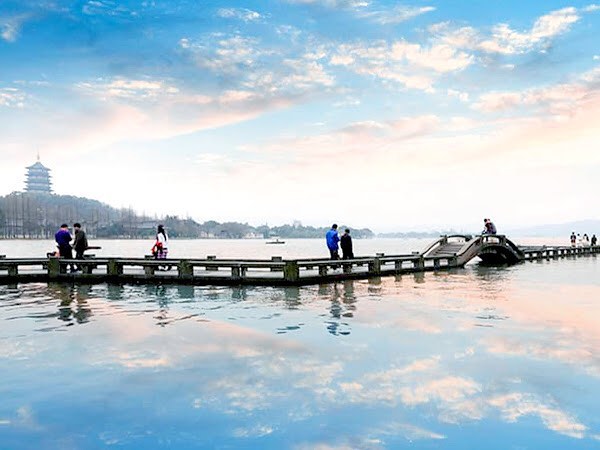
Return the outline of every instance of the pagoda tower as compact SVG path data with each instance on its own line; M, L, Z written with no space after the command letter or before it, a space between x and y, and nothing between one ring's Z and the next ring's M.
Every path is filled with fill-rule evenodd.
M44 193L48 194L52 193L50 170L40 162L40 158L38 153L37 162L27 168L26 179L26 187L24 191L34 193Z

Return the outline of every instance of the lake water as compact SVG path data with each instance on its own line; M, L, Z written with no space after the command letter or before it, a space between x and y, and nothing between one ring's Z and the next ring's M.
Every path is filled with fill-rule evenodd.
M534 262L503 268L484 268L474 263L461 270L342 282L300 288L101 285L43 284L0 286L0 449L152 449L156 448L281 449L600 449L600 266L595 256L581 258ZM172 241L170 248L173 257L245 257L249 258L325 256L322 240L291 240L275 249L261 241ZM357 255L390 254L422 250L430 240L374 240L355 240ZM138 256L149 252L151 241L96 241L98 256ZM50 241L0 241L0 253L10 256L39 256L52 248ZM533 245L539 241L515 240Z

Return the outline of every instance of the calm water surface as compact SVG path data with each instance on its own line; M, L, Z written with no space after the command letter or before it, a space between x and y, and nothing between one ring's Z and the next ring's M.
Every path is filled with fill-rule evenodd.
M34 284L0 287L0 449L198 448L319 449L600 449L600 266L596 257L529 263L507 268L483 268L474 263L463 270L338 283L299 288L228 288L224 287ZM322 241L301 240L271 250L263 241L173 241L171 249L182 257L214 254L220 257L318 256L323 253ZM422 249L429 241L371 240L354 242L359 254L396 253ZM51 246L51 241L0 241L0 253L16 256L36 256ZM150 249L147 241L103 241L100 255L137 255Z

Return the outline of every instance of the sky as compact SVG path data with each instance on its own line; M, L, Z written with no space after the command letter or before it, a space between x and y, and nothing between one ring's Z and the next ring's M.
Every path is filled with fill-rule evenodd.
M2 0L0 4L0 150L2 157L1 195L24 189L25 167L40 159L52 172L55 193L94 198L116 207L130 207L140 213L275 225L296 221L321 227L336 222L381 232L436 229L479 230L483 217L491 217L499 228L600 218L598 191L600 187L600 4L574 1L475 1L299 0L222 1Z

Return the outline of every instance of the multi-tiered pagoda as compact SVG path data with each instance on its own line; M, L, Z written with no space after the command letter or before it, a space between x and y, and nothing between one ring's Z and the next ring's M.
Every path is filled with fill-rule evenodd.
M52 193L50 170L41 163L38 154L38 159L36 163L28 167L27 166L26 181L26 186L25 191L35 193L45 193L49 194Z

